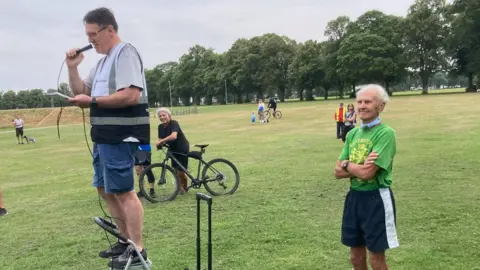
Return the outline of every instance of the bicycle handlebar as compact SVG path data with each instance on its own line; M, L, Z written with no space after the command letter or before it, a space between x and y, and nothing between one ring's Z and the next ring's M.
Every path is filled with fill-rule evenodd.
M156 146L157 150L157 151L162 149L164 147L169 148L169 145L165 143L161 144Z

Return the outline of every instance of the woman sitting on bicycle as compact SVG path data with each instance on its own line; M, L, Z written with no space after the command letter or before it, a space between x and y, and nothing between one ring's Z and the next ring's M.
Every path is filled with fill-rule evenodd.
M176 120L171 119L171 111L167 108L159 108L156 113L161 123L158 126L158 139L156 143L157 146L161 145L165 143L169 145L169 150L179 162L183 167L188 168L188 159L187 154L189 151L189 143L179 124ZM175 169L180 181L180 194L184 194L186 192L187 184L187 177L180 167L176 162L172 160L172 167Z

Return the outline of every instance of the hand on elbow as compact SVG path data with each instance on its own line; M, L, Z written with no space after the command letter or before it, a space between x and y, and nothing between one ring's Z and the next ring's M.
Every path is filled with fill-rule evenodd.
M334 174L336 179L340 179L349 177L348 173L347 173L342 169L337 167L336 169L335 167Z
M361 180L366 181L370 180L375 176L375 172L369 171L364 171L358 175L358 178Z

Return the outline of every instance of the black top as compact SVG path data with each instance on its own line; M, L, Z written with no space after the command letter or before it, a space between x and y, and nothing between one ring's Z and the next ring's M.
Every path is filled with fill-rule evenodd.
M139 104L132 106L121 108L100 108L93 104L90 107L90 116L100 118L118 118L118 123L114 125L105 124L91 125L91 137L93 142L101 144L111 144L122 143L125 138L133 137L139 140L141 144L150 144L150 124L148 119L148 124L144 124L128 125L122 124L122 119L143 117L143 118L149 119L148 104Z
M276 102L272 97L269 101L269 107L275 107L276 106Z
M189 141L187 140L185 135L181 129L179 123L175 120L170 120L166 127L163 123L159 125L158 126L158 138L162 139L167 137L173 133L171 132L177 132L177 139L172 141L167 141L166 143L170 146L170 150L173 152L187 153L189 150Z

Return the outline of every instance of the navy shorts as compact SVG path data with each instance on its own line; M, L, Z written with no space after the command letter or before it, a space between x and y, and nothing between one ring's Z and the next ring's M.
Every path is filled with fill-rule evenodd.
M350 190L347 195L345 200L342 224L341 242L348 247L359 247L366 246L369 251L374 252L382 252L390 248L395 248L399 246L396 230L396 213L394 197L392 191L388 188L380 188L379 190L367 191L358 191Z
M96 187L104 187L105 193L124 193L134 190L134 160L135 154L138 148L138 143L98 144L94 143L93 148L93 165L94 169L93 186Z

